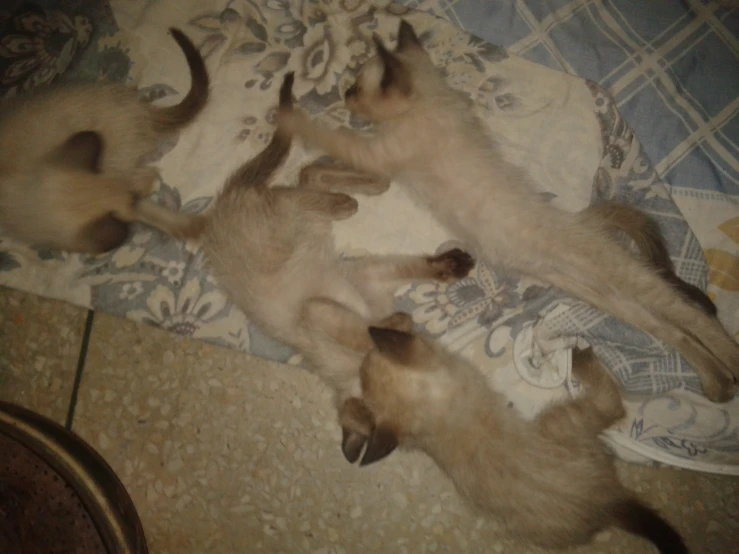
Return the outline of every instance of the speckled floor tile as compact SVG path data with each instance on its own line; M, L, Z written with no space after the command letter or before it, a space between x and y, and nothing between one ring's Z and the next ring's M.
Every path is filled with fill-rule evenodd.
M120 475L138 507L153 553L316 553L491 553L540 554L544 551L506 539L496 524L474 517L460 501L451 486L429 460L419 455L398 454L378 465L361 469L347 465L339 450L339 433L326 391L306 372L176 337L151 328L101 315L96 319L73 428L95 445ZM691 542L695 553L728 554L739 551L739 479L619 464L626 483L666 515ZM602 533L592 545L572 551L579 553L652 553L651 545L615 530Z
M72 391L87 311L68 304L5 288L0 286L0 399L20 404L64 424Z

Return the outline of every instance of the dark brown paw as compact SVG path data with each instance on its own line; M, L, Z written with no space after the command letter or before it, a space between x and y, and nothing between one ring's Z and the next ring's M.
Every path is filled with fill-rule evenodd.
M332 215L337 219L346 219L354 215L358 210L358 203L353 197L340 193L332 193L333 198L331 208Z
M414 327L413 320L410 314L403 312L396 312L391 315L379 321L375 326L399 331L412 332Z
M321 190L317 185L321 184L328 165L316 162L301 168L298 179L298 186L317 189Z
M455 248L436 256L428 258L428 262L432 269L434 278L444 281L450 281L466 277L475 265L475 260L470 254L458 248Z
M190 240L199 238L204 232L207 222L207 218L200 215L191 215L187 221L183 222L183 225L176 231L178 231L175 237L184 240Z

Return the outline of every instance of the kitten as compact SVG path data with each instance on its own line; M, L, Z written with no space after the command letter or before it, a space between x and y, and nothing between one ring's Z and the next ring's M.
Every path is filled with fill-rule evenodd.
M573 374L586 388L585 394L543 410L533 421L526 421L517 415L502 395L492 390L478 369L434 344L410 333L411 321L398 316L392 328L371 327L369 331L375 346L361 366L362 399L348 399L341 412L342 425L350 431L368 438L360 465L373 463L389 455L397 446L425 451L449 477L462 497L480 512L503 522L514 535L548 548L562 548L589 542L594 534L612 525L651 540L663 554L688 553L682 539L662 518L639 501L619 483L611 457L597 435L626 414L617 388L589 349L574 353ZM349 462L358 459L362 444L343 448Z
M164 136L189 124L205 107L209 94L209 77L202 57L186 35L174 28L169 30L184 54L191 73L191 89L179 104L169 107L155 107L139 98L135 90L119 84L92 83L56 86L4 101L0 109L0 226L9 236L27 243L40 244L70 251L100 253L117 247L127 239L129 222L141 221L177 238L186 238L198 234L202 225L201 217L176 213L143 198L150 194L158 176L156 169L144 165L145 157L151 154Z
M736 394L739 371L739 347L719 323L662 278L651 265L636 259L611 236L607 224L596 218L560 211L540 197L524 172L503 159L481 120L475 114L467 97L449 87L422 47L412 27L404 20L400 25L397 50L390 52L376 36L378 55L366 63L355 83L346 92L347 108L375 123L373 135L367 135L345 128L330 131L297 111L279 113L279 124L338 159L358 169L385 176L406 186L453 232L488 260L540 279L636 327L677 350L696 367L705 395L714 402L728 402Z
M372 346L366 325L394 313L394 291L411 280L432 279L447 281L466 276L475 263L469 255L457 249L435 256L370 256L354 260L340 259L335 250L332 235L332 222L351 217L357 210L357 200L338 191L344 186L363 187L364 193L376 193L387 189L388 182L364 178L350 171L342 181L342 170L318 165L305 167L301 172L297 187L269 186L275 173L289 154L291 143L290 135L277 130L265 150L230 175L207 218L203 238L204 251L219 284L249 319L274 338L301 352L309 367L335 391L338 407L347 398L360 393L358 370L362 360ZM288 73L280 90L280 105L290 110L293 73Z

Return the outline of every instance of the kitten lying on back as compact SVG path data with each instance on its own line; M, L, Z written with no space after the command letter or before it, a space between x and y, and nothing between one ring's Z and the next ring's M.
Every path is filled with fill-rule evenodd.
M379 174L411 187L416 196L449 228L490 262L497 262L544 281L648 333L672 347L690 361L697 371L705 394L711 401L726 402L735 396L739 371L739 346L716 319L703 312L701 306L685 297L687 290L677 290L654 267L636 259L610 236L609 226L600 219L558 210L539 196L523 171L504 160L464 95L450 88L425 52L410 24L401 22L397 49L391 53L376 36L378 56L366 62L355 84L346 91L347 108L375 123L372 136L346 129L330 130L313 122L301 112L284 112L279 115L279 124L338 159L358 169Z
M335 391L338 404L359 392L359 365L371 346L366 322L378 321L394 312L394 291L411 280L434 279L447 281L465 276L473 266L473 258L458 249L436 256L370 256L354 260L338 259L331 233L333 221L348 218L357 211L357 201L338 190L347 183L362 184L365 193L384 191L389 183L358 177L355 172L348 173L346 182L341 179L341 170L314 166L304 167L297 187L269 186L275 173L290 152L291 136L277 131L266 148L231 175L207 217L203 238L203 247L210 265L221 286L240 309L268 334L302 353L309 367ZM286 76L280 91L280 105L287 109L292 105L291 90L294 76L291 72Z
M206 105L209 94L209 77L203 60L195 46L180 30L170 29L172 35L184 53L191 73L191 89L179 105L163 108L155 107L139 98L136 91L123 85L96 83L56 86L4 101L0 108L0 228L15 239L72 251L98 253L114 249L126 240L129 222L138 221L151 225L177 238L185 238L199 234L203 221L197 216L175 213L144 198L150 194L158 176L156 169L144 165L145 157L153 152L163 136L189 124Z
M372 350L361 366L362 399L348 399L341 413L342 424L351 434L369 436L361 466L381 460L398 446L421 450L430 456L454 483L459 493L477 510L504 523L514 535L548 548L560 548L586 543L599 531L613 525L653 541L662 554L683 554L688 552L681 538L667 523L619 484L612 460L597 435L625 415L618 389L589 350L574 353L573 374L586 388L586 394L543 410L532 422L519 417L501 394L493 391L477 368L440 347L410 333L411 321L397 316L392 329L373 327L368 330L377 349ZM347 460L356 461L362 446L357 443L344 449Z

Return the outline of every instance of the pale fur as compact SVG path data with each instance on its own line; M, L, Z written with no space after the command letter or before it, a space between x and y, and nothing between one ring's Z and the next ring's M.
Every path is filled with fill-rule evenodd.
M449 87L421 46L409 25L400 29L399 49L390 54L378 40L381 55L368 61L347 96L347 107L375 122L372 136L346 129L330 130L309 120L302 112L280 113L279 123L335 157L359 169L383 175L409 188L447 227L490 262L500 263L549 283L638 328L679 351L696 367L706 397L720 403L734 398L739 371L739 346L718 322L668 284L652 266L637 259L615 241L607 225L595 218L560 210L543 200L523 170L505 161L467 97ZM398 85L379 86L389 66Z
M363 465L386 456L397 445L426 452L449 477L463 498L484 515L503 523L512 534L552 549L587 543L595 533L614 524L652 540L665 552L687 552L678 535L663 520L633 497L618 481L613 461L597 435L626 414L617 388L590 351L576 352L572 372L586 388L586 394L543 410L532 422L521 418L502 395L492 390L478 369L465 360L424 339L402 331L370 329L377 348L368 355L361 368L365 421L352 421L352 414L342 413L342 422L370 430ZM361 413L354 405L353 414Z
M359 393L358 367L371 345L366 327L368 322L377 321L394 312L394 291L404 284L417 279L437 279L448 280L466 275L472 266L472 258L457 250L437 256L370 256L359 259L341 259L336 252L331 231L333 221L349 217L356 212L357 204L352 197L333 191L349 184L362 187L365 193L383 192L389 184L383 180L328 166L312 165L303 169L297 187L270 186L275 173L290 151L290 136L276 133L265 150L234 173L224 186L206 223L203 244L210 265L220 285L239 308L266 333L302 353L310 369L335 391L339 404L348 397ZM281 104L290 107L292 77L290 73L281 90Z
M173 28L172 32L185 54L192 73L192 90L178 106L158 108L141 99L135 89L119 84L91 83L70 84L50 87L4 101L0 109L0 227L10 236L30 244L42 244L69 250L95 253L113 248L125 239L126 223L139 220L181 239L198 234L202 222L198 217L174 212L142 198L152 193L158 174L154 168L146 166L146 157L153 153L164 135L186 126L207 103L209 82L204 64L193 44L179 31ZM105 227L118 227L119 232L105 240L98 237L99 221ZM67 142L80 133L89 133L88 140Z

